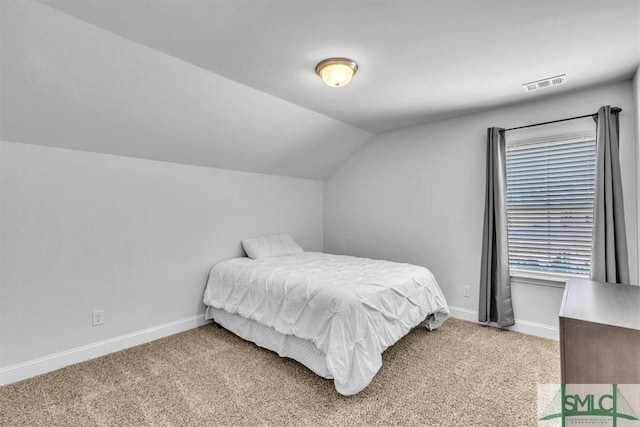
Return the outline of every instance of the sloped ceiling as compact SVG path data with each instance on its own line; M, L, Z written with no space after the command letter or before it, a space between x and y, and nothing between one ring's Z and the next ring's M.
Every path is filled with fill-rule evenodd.
M0 137L7 140L64 147L200 165L316 179L326 177L376 133L438 120L493 106L522 102L631 77L640 62L640 1L620 0L595 1L573 0L450 0L369 1L361 0L126 0L1 0L0 5L2 46ZM360 68L351 85L340 89L327 88L313 72L318 61L333 56L348 56L358 61ZM567 84L526 94L520 84L566 72Z
M371 137L370 133L231 80L194 65L123 38L39 3L31 1L1 1L1 55L0 138L7 141L29 143L189 164L322 180Z
M39 0L63 11L125 37L221 75L362 129L376 133L432 121L500 104L523 102L536 98L621 79L629 79L640 61L640 0L223 0L178 1L174 0ZM313 72L320 60L335 56L346 56L357 61L361 67L350 86L339 89L326 88ZM535 93L524 93L520 84L567 73L567 85Z

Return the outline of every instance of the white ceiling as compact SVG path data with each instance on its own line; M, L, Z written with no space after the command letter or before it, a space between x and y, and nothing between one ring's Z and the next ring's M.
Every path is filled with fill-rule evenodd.
M189 164L324 180L376 133L427 122L501 104L515 103L630 77L640 62L640 0L485 0L420 1L416 0L44 0L0 0L0 139ZM333 55L354 58L361 66L351 85L338 89L326 87L313 71L317 62ZM542 91L525 94L520 84L566 72L567 84Z
M375 133L431 121L494 105L526 101L532 98L630 77L640 62L640 0L447 0L306 0L210 0L188 1L164 0L40 0L52 7L137 42L251 87L367 131ZM358 61L360 69L350 86L339 89L325 87L314 73L314 67L321 60L332 56L345 56ZM520 84L565 73L568 84L542 92L525 94Z
M223 77L191 64L130 41L39 3L27 0L12 1L0 0L0 139L4 140L180 163L312 179L324 179L373 136L367 132Z

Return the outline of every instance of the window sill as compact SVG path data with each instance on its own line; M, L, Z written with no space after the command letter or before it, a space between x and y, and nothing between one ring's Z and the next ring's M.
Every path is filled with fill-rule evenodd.
M544 286L560 288L564 288L567 280L578 277L566 275L551 275L522 271L512 271L510 279L511 283L517 283L531 285Z

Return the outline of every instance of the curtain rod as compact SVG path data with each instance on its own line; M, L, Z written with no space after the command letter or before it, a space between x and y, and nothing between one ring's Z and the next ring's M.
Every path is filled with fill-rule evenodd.
M598 112L593 114L590 114L557 120L528 125L506 129L505 128L505 132L520 129L550 124L561 122L578 119L597 116ZM618 107L611 107L611 113L616 114L621 113L622 109Z

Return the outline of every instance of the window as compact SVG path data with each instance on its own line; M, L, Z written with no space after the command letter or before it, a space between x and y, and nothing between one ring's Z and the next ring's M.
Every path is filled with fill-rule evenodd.
M527 276L552 278L567 277L588 277L590 273L590 259L593 229L593 205L594 201L596 145L594 131L538 140L507 143L507 208L509 265L512 276Z

